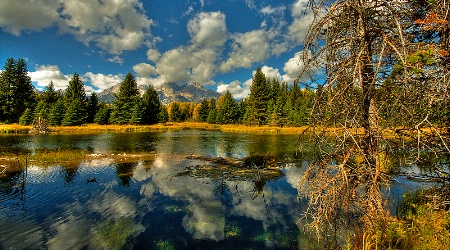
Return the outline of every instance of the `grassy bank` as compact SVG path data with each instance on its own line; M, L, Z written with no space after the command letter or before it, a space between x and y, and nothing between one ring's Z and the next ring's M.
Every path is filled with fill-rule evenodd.
M79 126L55 126L49 127L51 133L57 133L62 134L69 133L86 134L112 132L135 132L158 131L174 130L195 129L211 130L227 132L248 133L290 134L300 134L311 128L307 126L295 127L257 126L250 126L234 124L215 124L192 122L183 122L181 123L172 123L149 125L110 125L86 124ZM380 130L384 138L394 139L400 136L405 138L412 137L417 134L417 130L409 130L402 128L397 128L391 129L385 128ZM33 127L14 124L0 124L0 134L21 134L28 133ZM329 135L341 135L345 132L343 128L325 128L315 127L315 132L324 132ZM445 132L441 129L437 128L421 128L421 133L424 134L440 133ZM364 134L364 129L348 129L347 133L350 132L355 135L359 135Z
M156 131L173 130L194 129L215 130L227 132L265 133L294 134L300 134L308 127L277 127L267 126L253 127L242 125L227 124L223 125L192 122L184 122L182 123L173 123L149 125L109 125L87 124L79 126L53 126L49 128L51 133L92 133L115 132L133 132ZM0 133L8 134L12 133L14 134L27 133L31 130L32 126L25 126L14 124L0 124Z

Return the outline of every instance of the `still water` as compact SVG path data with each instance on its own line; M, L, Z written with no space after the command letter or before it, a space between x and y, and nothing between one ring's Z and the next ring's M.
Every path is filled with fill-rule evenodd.
M135 133L109 133L90 135L38 135L0 136L0 153L24 153L32 155L38 149L85 150L92 154L102 154L107 156L127 154L127 160L108 157L96 157L73 164L60 164L50 167L37 166L31 163L26 171L10 173L0 179L0 249L297 249L314 248L315 243L306 236L299 221L306 206L305 201L297 200L298 182L308 162L297 153L298 137L294 135L266 135L227 133L216 131L183 130L178 131ZM284 177L265 180L259 187L250 179L199 176L179 175L188 167L207 164L204 160L192 159L191 155L242 159L256 153L270 153L275 154ZM400 182L390 188L394 198L415 184ZM140 154L146 154L146 158L139 158Z
M0 249L227 249L298 248L306 240L298 223L305 205L297 199L297 188L302 169L297 163L296 149L297 137L290 135L255 135L194 130L140 133L110 133L91 135L78 135L0 136L1 153L23 153L32 154L38 149L84 149L93 154L117 154L138 155L142 153L154 156L123 162L104 157L85 160L74 166L59 165L52 167L35 166L31 162L26 172L11 173L0 179ZM229 157L241 159L252 154L272 152L282 164L281 170L286 176L272 180L267 180L260 191L255 193L255 184L251 180L227 179L177 175L187 167L205 163L204 161L189 159L190 155L217 157Z

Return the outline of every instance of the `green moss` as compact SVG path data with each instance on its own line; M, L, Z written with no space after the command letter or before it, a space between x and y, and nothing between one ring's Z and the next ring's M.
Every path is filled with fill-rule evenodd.
M101 223L98 227L97 236L100 240L101 245L105 246L106 248L113 249L121 249L126 243L129 238L136 233L141 231L143 226L135 225L131 219L120 219L116 221L105 221Z
M174 250L175 248L171 242L166 240L162 241L159 241L156 246L156 250Z

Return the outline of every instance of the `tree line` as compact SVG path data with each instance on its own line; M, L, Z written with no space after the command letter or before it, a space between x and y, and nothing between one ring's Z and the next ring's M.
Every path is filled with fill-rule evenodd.
M7 123L18 123L24 125L32 124L35 119L44 119L51 126L67 126L80 125L88 123L107 124L151 124L171 122L183 122L187 121L204 122L215 124L243 124L253 126L269 125L274 126L302 126L308 124L311 107L315 92L311 89L301 89L297 83L291 86L284 82L280 83L277 79L267 79L259 67L253 78L249 96L241 101L235 100L230 92L225 93L217 99L203 99L201 103L179 102L173 102L168 105L162 105L155 89L151 86L141 95L134 77L130 72L120 84L119 92L114 94L115 98L111 104L100 102L95 92L87 96L80 75L74 73L65 90L56 91L53 82L49 83L42 92L38 93L32 84L27 69L25 61L21 59L16 60L9 58L6 63L4 69L0 74L0 122Z

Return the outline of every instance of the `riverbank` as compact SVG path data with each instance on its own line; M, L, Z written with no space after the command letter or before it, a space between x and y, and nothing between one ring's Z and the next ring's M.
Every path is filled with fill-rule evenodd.
M196 129L227 132L246 133L281 134L301 134L305 132L312 132L313 128L309 126L293 127L280 127L264 125L265 126L249 126L237 124L214 124L194 122L187 122L175 123L171 122L166 124L142 125L116 125L110 124L106 125L90 124L86 124L78 126L51 126L49 129L51 134L92 134L110 132L138 132L161 131L175 130ZM395 139L400 137L407 138L413 138L418 131L414 129L411 130L403 128L386 128L380 129L383 138L388 139ZM361 128L357 129L351 128L347 129L339 128L325 128L315 127L313 131L320 133L324 133L330 136L336 135L336 137L345 133L350 133L354 135L363 135L365 130ZM30 133L32 126L27 126L15 124L0 124L0 134L23 134ZM425 134L443 133L445 130L438 128L421 128L420 133Z
M184 122L182 123L172 123L149 125L109 125L87 124L79 126L53 126L49 127L51 133L57 133L61 134L70 133L87 133L120 132L136 132L157 131L172 130L195 129L214 130L228 132L264 133L291 134L301 134L308 128L307 126L299 127L282 127L264 126L254 127L242 125L228 124L221 125L217 124L213 124L192 122ZM7 134L16 134L29 133L33 126L26 126L15 124L0 124L0 133Z

